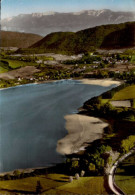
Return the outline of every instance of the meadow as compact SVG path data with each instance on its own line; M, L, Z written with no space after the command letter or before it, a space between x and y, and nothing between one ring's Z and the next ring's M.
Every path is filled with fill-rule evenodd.
M42 194L107 194L107 193L104 187L104 181L103 177L83 177L79 178L79 180L74 179L71 184L69 181L69 176L60 174L49 174L47 175L43 175L21 179L13 180L0 181L0 192L1 194L6 193L6 194L10 192L10 193L14 193L15 192L20 194L27 193L36 193L37 180L38 181L40 181L42 188Z
M134 194L135 192L135 184L134 186L135 182L135 177L133 176L116 176L115 179L118 187L119 185L120 189L123 189L121 190L127 194Z
M132 86L129 86L123 89L118 92L115 93L112 99L113 100L122 100L135 99L135 85L130 85Z
M7 62L9 67L12 69L15 69L26 66L31 66L38 65L34 62L28 62L16 60L3 59L2 61L5 62Z
M8 72L10 69L10 68L7 62L5 61L0 61L0 73Z
M131 62L135 63L135 55L132 55Z
M127 194L135 194L135 178L134 174L135 168L135 155L133 155L124 160L117 170L115 178L115 181L117 185L118 186Z
M5 68L1 66L0 69L0 73L8 72L8 69Z

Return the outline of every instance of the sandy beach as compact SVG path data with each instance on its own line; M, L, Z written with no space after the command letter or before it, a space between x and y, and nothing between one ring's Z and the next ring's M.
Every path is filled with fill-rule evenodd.
M123 82L119 81L115 81L111 79L82 79L79 81L83 83L83 84L98 85L105 87L108 87L112 85L119 85Z
M86 116L78 114L71 114L73 115L69 115L65 116L66 122L66 128L68 132L68 135L67 135L62 139L58 141L57 146L57 152L61 153L62 154L70 154L75 153L81 150L85 150L84 149L88 144L89 143L94 141L95 140L102 138L103 132L103 130L108 124L97 118L93 117Z

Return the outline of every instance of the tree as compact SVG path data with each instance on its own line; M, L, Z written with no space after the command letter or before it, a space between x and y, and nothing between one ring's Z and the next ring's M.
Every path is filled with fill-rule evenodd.
M117 54L116 57L117 60L121 60L121 58L120 54Z
M5 180L10 180L11 178L10 174L6 174L4 177Z
M130 136L126 139L122 140L121 147L124 153L127 153L130 149L134 147L135 143L135 135L132 135Z
M38 194L40 194L41 193L43 188L40 182L41 181L37 181L36 192Z
M77 168L79 167L79 163L76 159L75 161L72 161L72 168L76 169Z
M89 167L89 171L95 171L96 169L95 164L91 163L90 162L88 169Z
M16 179L20 178L20 172L17 170L16 169L13 173L13 174Z

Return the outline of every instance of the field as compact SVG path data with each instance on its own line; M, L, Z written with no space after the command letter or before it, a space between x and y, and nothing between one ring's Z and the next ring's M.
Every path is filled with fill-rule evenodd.
M118 92L116 92L112 99L113 100L122 100L135 99L135 85L131 85L133 86L129 86L123 89Z
M0 194L6 193L6 194L10 192L11 194L15 192L20 193L24 193L22 194L29 193L35 193L36 191L37 180L38 181L40 181L42 188L42 194L89 194L107 194L107 193L104 187L104 182L103 177L85 177L78 179L80 180L75 180L71 183L69 183L69 176L57 174L47 174L49 175L44 175L26 178L22 179L14 180L0 181Z
M1 66L0 67L0 73L3 73L8 71L9 70Z
M10 69L7 62L1 61L0 62L0 73L3 73L9 71Z
M54 58L50 56L36 56L37 60L39 60L50 61L54 60Z
M70 194L68 193L73 194L107 194L106 190L104 188L104 184L103 177L92 177L94 178L87 177L83 177L85 178L81 178L77 181L78 180L73 181L73 183L69 183L58 187L54 189L47 191L45 191L47 192L42 194Z
M5 59L1 61L5 62L3 61L8 62L8 66L13 69L14 69L26 66L33 66L37 64L33 62L27 62L16 60L10 60L6 59L5 61Z
M108 103L109 99L101 99L101 105L103 105L107 103Z
M123 191L127 194L135 194L135 174L134 176L135 170L135 155L134 155L132 156L131 156L124 160L123 162L117 170L116 174L115 179L117 186L119 186L122 190Z
M128 100L132 100L132 108L135 108L135 85L131 85L131 86L126 87L123 89L115 93L113 97L111 98L113 99L102 99L101 97L100 101L101 105L103 105L111 101L121 101Z
M132 55L131 62L135 62L135 55Z
M127 194L135 194L135 184L134 186L135 182L135 176L116 176L115 178L117 182L117 186L119 186L122 190L124 192Z

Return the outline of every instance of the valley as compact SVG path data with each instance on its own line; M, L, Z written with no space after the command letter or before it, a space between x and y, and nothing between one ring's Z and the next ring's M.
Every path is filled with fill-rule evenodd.
M111 194L112 192L108 185L108 180L111 169L118 160L131 151L135 144L135 22L127 22L119 24L111 24L103 25L75 32L57 32L51 33L44 37L25 33L4 32L3 44L0 54L0 70L1 106L2 110L1 117L2 121L1 126L4 131L1 135L1 142L5 150L1 150L1 154L4 162L1 166L1 172L7 172L0 175L0 193L19 194L34 194L38 193L43 194L79 194L83 193L98 194ZM116 184L127 193L133 193L134 187L128 190L129 186L133 186L134 178L131 173L130 167L134 162L134 156L124 160L117 170L115 178ZM45 16L41 14L34 14L28 17L38 17L38 19ZM99 12L99 16L110 11L104 10L103 12ZM51 12L50 17L60 14ZM22 19L27 16L20 15ZM86 13L78 13L79 16ZM126 182L125 187L122 181ZM13 35L8 39L9 35Z

